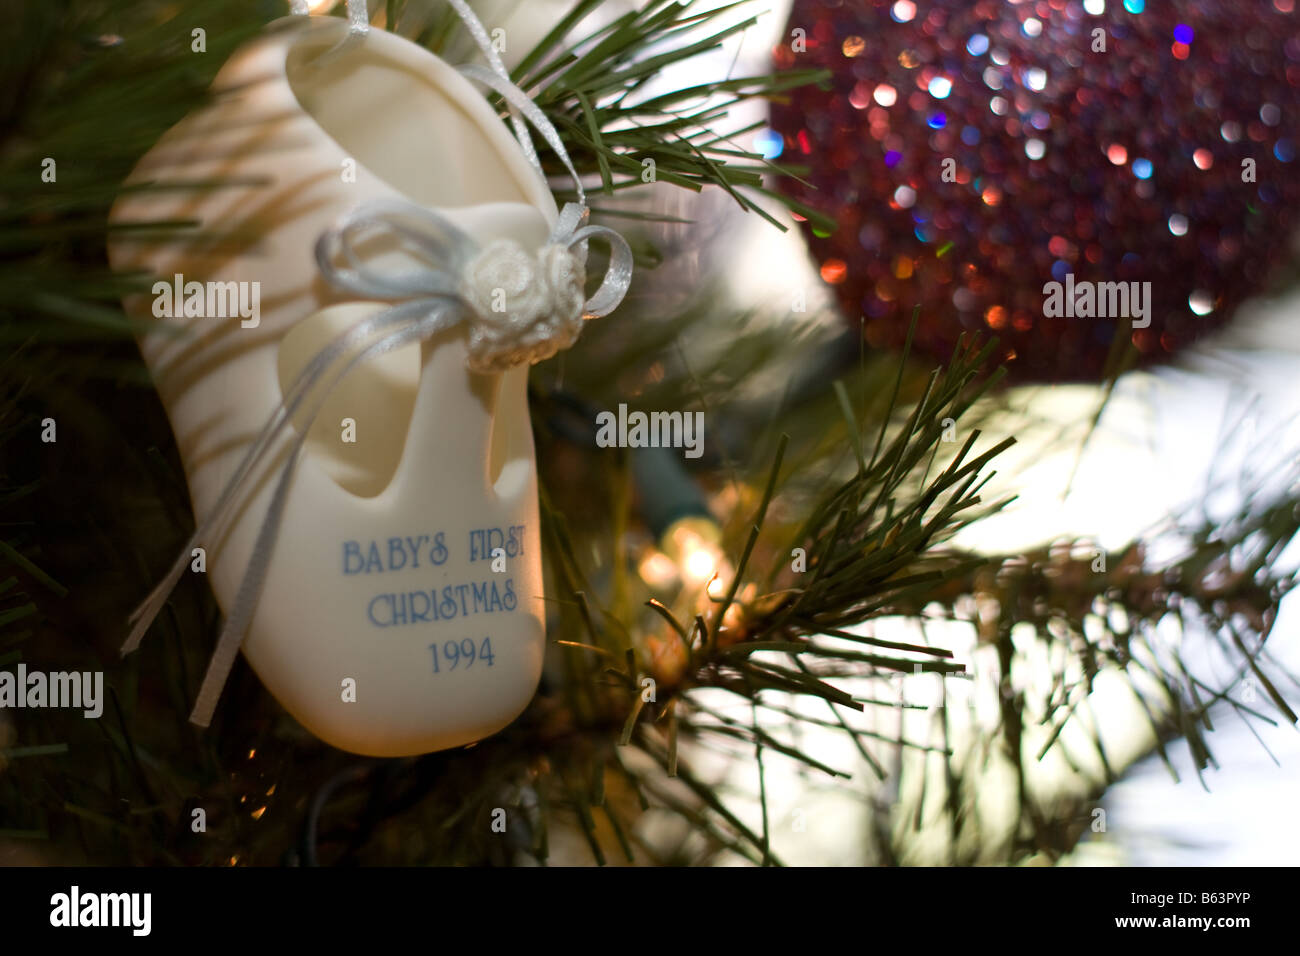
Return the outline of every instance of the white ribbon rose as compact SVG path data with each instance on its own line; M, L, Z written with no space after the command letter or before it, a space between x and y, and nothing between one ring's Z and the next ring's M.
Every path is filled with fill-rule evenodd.
M475 313L468 330L470 368L478 372L499 372L520 364L539 362L572 345L580 333L583 315L585 271L580 259L562 245L547 245L534 258L515 240L501 239L489 243L471 261L465 272L462 294Z

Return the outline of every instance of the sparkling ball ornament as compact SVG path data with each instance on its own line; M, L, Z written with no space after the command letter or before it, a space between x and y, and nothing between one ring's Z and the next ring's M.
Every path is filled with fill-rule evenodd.
M850 322L862 321L869 345L901 345L915 305L922 308L914 347L922 354L945 359L963 330L988 329L999 337L1010 371L1020 382L1098 379L1117 335L1131 335L1143 363L1159 361L1230 318L1237 305L1279 275L1300 215L1300 35L1293 0L1145 3L1141 0L1048 0L1014 3L997 0L796 0L785 36L774 52L779 69L827 68L830 88L803 87L772 108L783 163L808 167L807 185L786 178L781 188L838 222L831 234L810 230L811 248Z

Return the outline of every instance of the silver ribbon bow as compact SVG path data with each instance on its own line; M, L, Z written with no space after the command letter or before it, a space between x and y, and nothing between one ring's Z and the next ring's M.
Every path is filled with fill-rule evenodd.
M320 273L335 287L367 299L397 303L361 320L320 350L305 366L251 446L208 517L201 521L165 577L131 615L132 630L122 649L123 656L135 650L184 573L199 542L212 539L233 513L241 490L296 419L300 426L291 442L249 562L219 638L189 720L207 727L255 611L279 531L292 479L312 424L329 394L352 369L368 359L431 338L458 324L467 323L468 365L473 371L492 372L543 360L574 343L584 319L607 315L621 302L630 284L633 254L622 236L607 227L589 225L582 184L555 128L526 94L512 83L481 22L462 0L449 0L492 66L465 65L460 72L501 94L509 106L517 138L534 168L542 175L540 162L520 114L540 132L572 175L580 202L565 204L546 244L534 255L512 240L496 240L482 247L450 221L432 210L401 200L374 200L361 205L319 236L315 252ZM391 237L424 264L420 269L392 273L367 264L357 252L357 242L376 234ZM602 238L610 245L610 264L596 293L584 301L587 241ZM349 0L350 40L369 31L364 0ZM296 417L309 396L313 399L304 419ZM294 3L293 13L306 13L305 4Z

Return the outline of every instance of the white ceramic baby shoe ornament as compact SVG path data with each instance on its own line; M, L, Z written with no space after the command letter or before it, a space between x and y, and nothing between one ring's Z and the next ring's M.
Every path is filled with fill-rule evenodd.
M163 277L150 295L125 302L132 317L158 320L139 341L172 423L190 487L198 529L166 578L137 611L123 654L135 648L181 576L197 566L200 548L226 623L190 719L206 726L239 649L285 709L323 740L348 751L375 756L407 756L470 743L503 728L526 706L540 677L544 631L535 463L526 399L527 366L573 343L584 319L609 313L621 300L631 275L631 251L612 230L587 225L583 202L557 210L520 116L529 120L573 173L556 131L525 95L510 84L483 28L461 0L450 0L492 65L454 69L416 44L367 26L364 3L352 1L348 19L296 16L278 21L233 56L216 77L214 102L172 128L134 170L128 184L224 183L217 187L131 190L111 212L114 224L194 220L200 228L148 242L118 230L108 252L113 267ZM608 240L612 263L598 291L584 303L586 241ZM511 108L516 140L466 76L499 91Z

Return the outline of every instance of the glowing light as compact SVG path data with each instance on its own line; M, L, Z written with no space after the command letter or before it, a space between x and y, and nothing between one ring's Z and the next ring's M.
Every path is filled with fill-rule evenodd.
M1212 297L1208 292L1201 290L1196 290L1189 296L1188 303L1189 307L1193 313L1199 316L1207 315L1214 310L1214 305Z
M1084 11L1090 15L1097 16L1104 14L1106 6L1105 0L1084 0Z
M667 555L660 551L652 550L641 560L638 566L638 573L651 588L661 591L669 591L679 580L677 566Z
M688 578L703 583L709 581L714 575L717 565L714 555L705 548L701 548L692 552L688 555L683 568Z
M1034 67L1025 71L1024 76L1024 81L1026 86L1035 91L1041 91L1045 88L1048 77L1046 71L1040 68Z
M720 547L720 531L711 520L697 517L688 517L675 522L665 534L661 544L665 553L674 560L680 572L689 599L693 600L697 594L707 587L708 595L722 597L734 571Z
M916 200L916 194L915 190L908 186L900 186L895 191L893 195L894 202L901 208L911 208L914 204Z
M771 160L780 156L784 148L784 141L782 135L770 129L758 132L754 138L754 145L758 152L766 159Z
M928 92L937 99L944 99L950 95L952 88L952 81L942 76L931 79L928 85Z
M972 311L977 307L978 299L976 295L969 289L965 287L960 287L953 293L952 300L954 307L963 312L968 312Z
M1046 145L1041 139L1033 138L1026 141L1025 148L1025 152L1027 157L1032 160L1039 160L1045 155Z
M820 276L826 282L833 285L843 283L847 277L847 265L843 260L836 258L826 259L820 269Z
M896 22L903 23L909 22L916 16L916 5L910 0L898 0L894 4L891 10L891 16Z
M861 36L852 35L845 38L841 46L842 53L845 57L854 58L861 55L866 46L865 41Z
M984 54L989 49L989 40L987 36L983 34L974 34L967 40L966 49L968 53L974 56L978 56Z
M897 92L894 87L888 84L880 84L875 89L873 93L874 100L881 106L888 107L894 105L897 100Z
M1022 24L1022 29L1026 36L1033 37L1038 37L1042 31L1042 22L1036 18L1030 17Z
M1186 217L1181 214L1174 213L1168 218L1168 230L1175 236L1182 236L1186 234L1188 230L1188 221Z
M1193 155L1193 161L1197 168L1201 170L1207 170L1211 168L1213 164L1213 155L1208 149L1202 148L1198 148Z
M1138 158L1133 161L1132 168L1134 174L1138 179L1145 180L1150 178L1153 172L1153 165L1150 160L1143 158Z

